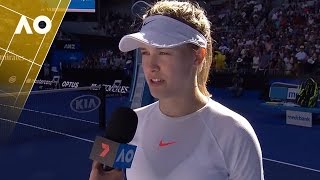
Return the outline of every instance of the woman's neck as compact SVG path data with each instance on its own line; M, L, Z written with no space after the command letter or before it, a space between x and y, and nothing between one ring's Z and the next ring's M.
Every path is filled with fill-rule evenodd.
M204 95L200 92L198 88L197 88L193 95L185 96L187 95L182 95L178 97L161 99L159 101L160 111L164 114L170 117L179 117L187 115L197 111L198 110L204 106L205 106L208 101L209 98Z

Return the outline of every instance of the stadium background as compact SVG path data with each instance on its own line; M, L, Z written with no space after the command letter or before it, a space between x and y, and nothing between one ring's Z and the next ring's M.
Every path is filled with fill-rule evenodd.
M103 132L98 126L101 111L98 104L104 103L105 119L107 119L114 108L121 106L130 106L133 99L134 79L138 62L137 52L121 53L118 49L118 42L123 35L138 30L140 20L132 14L131 6L136 1L96 0L77 1L73 0L53 43L20 119L21 124L16 126L10 146L3 150L1 168L9 170L0 173L6 179L55 179L88 179L91 162L88 158L91 147L90 141L68 138L58 133L34 131L34 126L65 133L91 140ZM320 158L317 151L320 147L319 136L319 125L315 124L311 129L287 125L284 120L284 114L274 109L266 109L257 105L268 100L269 88L273 82L281 82L299 84L307 78L312 77L319 82L320 54L320 35L318 30L320 23L320 2L316 0L307 1L303 0L208 0L197 2L207 10L214 29L212 35L217 42L214 45L215 60L208 85L214 99L224 104L243 115L252 123L260 140L263 151L266 179L278 180L283 179L320 179ZM76 101L80 96L93 97L101 92L85 88L93 85L102 85L106 89L104 101L92 98L87 101ZM237 82L243 91L235 94L229 89ZM142 99L141 106L153 102L152 97ZM18 166L20 173L15 173Z

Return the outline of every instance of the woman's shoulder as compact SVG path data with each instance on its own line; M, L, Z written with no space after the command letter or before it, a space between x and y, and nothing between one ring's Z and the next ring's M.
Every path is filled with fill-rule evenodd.
M208 108L212 118L203 119L203 120L210 131L212 137L212 141L218 144L224 156L225 161L229 168L232 168L234 164L238 164L240 169L246 165L253 167L252 162L257 168L257 163L261 163L262 154L261 147L257 136L253 128L250 123L246 118L234 111L219 103L213 100Z
M155 102L150 104L139 108L134 109L134 110L137 114L139 118L140 118L145 115L153 112L154 111L156 106L157 106L158 102L158 101Z
M249 121L244 117L238 113L232 110L218 102L213 100L212 99L209 103L205 117L202 118L204 122L212 132L214 135L221 136L239 136L239 134L255 135L253 134L255 134L253 129Z

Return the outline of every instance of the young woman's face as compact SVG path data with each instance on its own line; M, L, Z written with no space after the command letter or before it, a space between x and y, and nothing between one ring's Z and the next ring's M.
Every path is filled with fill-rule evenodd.
M160 49L145 45L144 47L141 47L142 61L142 66L144 71L145 77L150 89L151 94L156 98L160 99L163 98L168 98L187 95L190 90L194 89L195 83L196 66L195 59L195 52L190 46L184 45L178 47L165 49Z

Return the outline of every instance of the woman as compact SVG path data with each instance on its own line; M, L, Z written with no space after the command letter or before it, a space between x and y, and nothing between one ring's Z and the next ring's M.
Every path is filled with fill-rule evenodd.
M136 110L139 120L137 131L131 144L137 145L137 150L131 168L126 170L127 180L174 180L178 179L189 180L259 180L263 180L262 155L259 142L253 129L246 119L220 104L212 100L206 86L212 60L212 45L210 25L203 9L188 2L166 1L156 2L145 15L142 27L140 32L124 36L119 43L120 50L125 52L139 48L142 55L142 65L146 80L152 95L159 100L154 103ZM100 163L94 162L90 176L90 180L104 180L123 179L121 171L102 172Z

